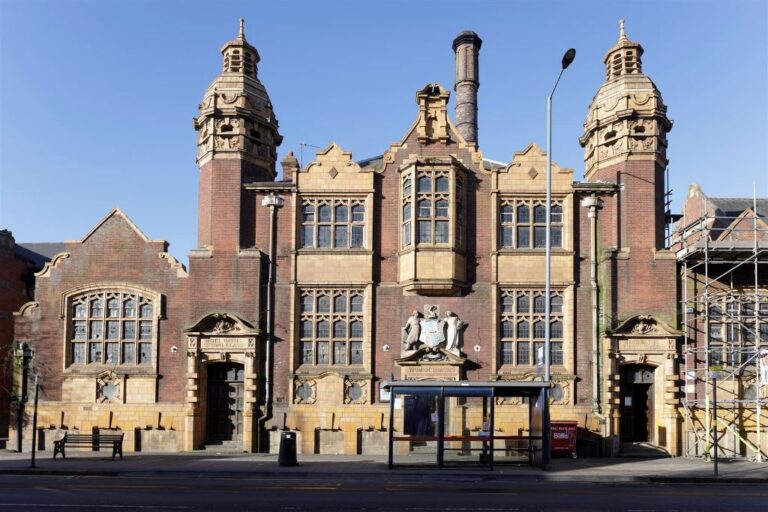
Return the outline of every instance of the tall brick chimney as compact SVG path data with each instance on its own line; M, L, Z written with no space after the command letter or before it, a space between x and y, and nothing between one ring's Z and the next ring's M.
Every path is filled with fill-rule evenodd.
M464 31L453 40L453 49L455 53L455 79L456 105L455 109L456 125L459 132L466 141L477 144L478 140L477 107L477 92L479 88L479 51L483 42L476 33L471 31Z

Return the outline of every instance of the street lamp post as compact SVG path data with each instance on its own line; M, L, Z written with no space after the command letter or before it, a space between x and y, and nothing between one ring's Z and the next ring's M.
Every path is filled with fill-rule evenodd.
M547 160L546 183L546 241L545 270L545 335L544 358L544 381L549 383L551 379L551 358L550 354L551 320L551 180L552 126L552 100L563 73L574 60L576 53L576 49L570 48L565 53L562 59L562 67L554 86L547 99Z

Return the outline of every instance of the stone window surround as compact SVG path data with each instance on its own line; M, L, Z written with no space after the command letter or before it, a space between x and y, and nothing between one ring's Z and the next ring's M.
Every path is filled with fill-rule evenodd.
M521 197L502 196L499 201L497 218L498 226L498 249L504 251L529 251L540 252L546 249L545 244L537 246L535 242L536 228L546 228L545 220L537 222L534 215L534 207L539 206L546 206L546 197L519 196ZM567 221L565 202L565 197L557 197L553 195L552 206L561 208L560 218L557 220L557 214L553 212L552 219L552 227L553 233L560 232L560 242L556 245L556 237L552 237L552 251L562 251L565 247L566 242L565 238ZM519 228L527 228L528 244L520 247L518 238ZM522 206L528 206L528 222L519 223L518 210ZM511 207L512 211L507 218L504 211L504 207ZM505 230L509 230L508 242L505 241Z
M464 245L464 226L466 214L464 210L467 179L466 173L454 163L415 163L400 167L399 192L401 200L399 211L399 247L401 253L416 248L447 248L462 249ZM419 220L431 223L430 241L419 242ZM447 242L436 242L436 229L438 221L445 221L448 225ZM430 216L419 217L419 203L425 200L430 201ZM448 201L447 215L437 216L436 202L441 200ZM427 191L419 191L419 179L426 176L431 177L431 189ZM448 177L448 191L436 191L437 179L442 176ZM406 207L410 207L409 217L405 218ZM410 180L410 187L406 187L408 180Z
M509 287L500 289L499 294L498 346L499 368L530 368L535 367L535 349L538 343L544 345L544 336L536 337L534 330L534 323L543 320L545 310L535 311L534 297L543 297L544 289L536 287ZM560 309L558 313L554 307L551 312L552 322L559 322L562 330L561 336L555 337L556 332L551 335L551 354L550 358L553 366L561 367L565 365L566 343L567 337L565 311L565 289L558 287L552 287L552 298L560 297ZM528 362L520 364L518 360L520 354L518 345L524 343L528 348ZM528 296L528 312L518 312L518 296ZM528 335L523 339L518 339L518 323L527 322L528 328ZM511 322L513 330L512 336L504 337L504 322ZM504 363L505 347L510 347L513 363ZM504 312L504 302L506 297L512 297L512 311ZM555 353L560 353L560 362L555 362ZM556 350L557 346L559 343L560 350Z
M60 301L60 318L63 322L62 367L65 374L89 374L97 375L109 369L119 368L121 374L132 374L136 375L157 374L158 370L159 332L160 320L164 319L162 312L164 311L163 295L157 291L141 286L130 283L120 282L102 282L73 288L61 294ZM126 364L104 363L71 363L72 356L73 320L73 300L81 296L96 293L112 293L111 292L132 294L148 299L153 305L151 317L152 325L152 334L151 362L147 364L130 363ZM136 344L138 350L139 334L139 302L136 306ZM104 305L105 321L107 312L107 304L105 300ZM86 339L86 359L88 354L87 344L89 340ZM138 362L138 351L134 357ZM122 358L122 347L119 354Z
M365 365L366 337L366 311L365 288L336 286L301 286L297 288L297 315L296 332L295 367L301 369L313 368L318 369L324 368L330 370L361 366ZM345 363L334 363L336 341L345 343ZM327 343L327 363L318 363L318 341ZM361 354L358 362L352 363L352 342L359 342ZM320 296L327 296L329 300L328 312L318 312L318 304ZM303 351L306 343L311 343L312 355L312 363L303 363L304 357ZM318 338L318 324L323 321L327 322L328 337ZM341 312L336 312L336 297L344 296L346 300L345 310ZM335 324L340 321L345 323L345 331L342 336L336 336L334 330ZM354 321L359 322L362 330L361 336L352 336L351 327ZM303 336L303 322L312 322L312 328L310 336ZM361 301L360 310L352 312L352 297L359 297ZM303 305L304 297L312 297L312 311L305 311Z
M367 226L371 218L370 213L365 196L345 195L343 196L300 196L297 209L299 230L297 238L299 251L304 252L341 252L345 251L356 252L368 251ZM330 230L330 245L326 247L319 247L319 226L328 226ZM336 228L346 226L346 245L336 247ZM325 204L329 205L331 209L331 217L329 221L319 221L319 207ZM347 221L336 221L336 210L337 206L347 206ZM312 227L312 244L304 246L304 227ZM356 206L361 206L363 210L363 220L354 220L352 209ZM354 228L361 228L360 238L361 242L359 246L352 246ZM311 221L304 221L304 209L307 205L314 208Z

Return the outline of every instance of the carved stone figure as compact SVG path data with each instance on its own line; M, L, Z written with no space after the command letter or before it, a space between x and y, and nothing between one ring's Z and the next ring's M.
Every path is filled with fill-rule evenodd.
M445 319L444 321L447 328L446 335L446 350L458 356L460 355L461 340L464 323L459 317L449 310L447 310Z
M412 315L408 320L406 324L402 329L403 333L402 337L403 349L405 351L414 350L419 342L420 332L420 315L418 311L413 311Z
M631 332L633 334L647 334L653 332L657 330L657 326L654 320L648 316L640 315L638 319Z
M221 334L226 333L231 331L235 328L235 324L230 320L225 318L218 321L214 326L211 333L217 334Z

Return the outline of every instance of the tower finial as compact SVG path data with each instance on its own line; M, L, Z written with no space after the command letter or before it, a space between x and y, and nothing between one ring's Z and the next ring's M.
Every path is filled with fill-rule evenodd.
M627 38L625 32L625 21L624 19L620 19L620 35L619 40L627 40Z
M244 18L240 18L239 21L239 32L238 37L240 38L244 38L244 22L245 24Z

